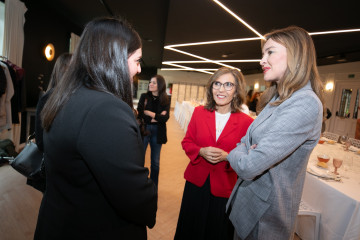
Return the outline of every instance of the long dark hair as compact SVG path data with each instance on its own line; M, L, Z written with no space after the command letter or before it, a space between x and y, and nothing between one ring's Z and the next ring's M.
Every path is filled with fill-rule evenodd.
M157 82L158 92L159 99L160 105L164 106L168 104L169 102L168 96L166 92L166 82L163 76L161 75L156 75L151 78L155 78ZM148 91L148 94L150 94L150 91Z
M69 65L71 60L72 54L68 53L62 53L57 59L52 72L49 83L47 89L47 91L57 86L60 81L60 80L66 71Z
M121 99L133 109L131 83L128 67L128 59L137 49L141 48L141 40L137 32L125 21L119 18L111 17L104 17L90 21L86 26L82 34L78 45L73 55L72 62L62 80L51 95L45 105L41 115L44 129L48 131L55 117L62 107L69 99L72 93L73 93L82 86L111 94Z

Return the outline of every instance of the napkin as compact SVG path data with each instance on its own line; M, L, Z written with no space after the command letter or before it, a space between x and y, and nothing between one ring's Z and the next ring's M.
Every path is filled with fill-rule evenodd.
M350 151L356 152L360 150L359 148L352 146L350 146L349 148L349 152Z
M316 166L310 166L308 170L308 172L320 177L325 178L334 179L335 177L335 175L329 171L325 169L322 169Z

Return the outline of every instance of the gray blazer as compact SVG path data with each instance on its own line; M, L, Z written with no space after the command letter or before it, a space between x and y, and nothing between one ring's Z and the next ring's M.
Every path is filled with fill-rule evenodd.
M263 239L272 240L290 239L292 235L301 197L308 159L320 136L323 110L322 103L313 91L310 82L305 87L293 93L291 97L278 106L267 105L248 129L247 133L235 149L231 151L227 158L239 177L227 204L227 211L238 236L242 239ZM257 144L256 149L249 149L252 144ZM275 101L275 96L271 101Z

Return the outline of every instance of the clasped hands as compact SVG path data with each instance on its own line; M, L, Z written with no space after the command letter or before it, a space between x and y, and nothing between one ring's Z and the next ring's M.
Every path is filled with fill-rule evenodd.
M228 154L227 152L219 148L213 147L204 147L200 149L199 154L201 156L206 160L211 163L214 164L218 163L222 161L226 161L226 158Z
M213 147L204 147L200 149L199 154L201 156L206 160L211 163L214 164L218 163L222 161L227 161L227 159L228 153L225 151L219 148ZM255 144L250 147L249 151L256 148L257 146L257 144Z

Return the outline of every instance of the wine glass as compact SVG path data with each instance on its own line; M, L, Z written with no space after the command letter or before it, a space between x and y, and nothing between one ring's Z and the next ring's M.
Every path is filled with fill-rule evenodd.
M337 171L338 168L342 165L343 161L342 159L335 157L333 159L333 165L335 169L334 170L334 174L339 175L339 173Z
M349 151L349 147L352 145L350 139L348 138L345 142L345 151Z
M342 175L344 176L342 177L349 178L349 172L353 167L353 159L351 155L347 154L348 155L345 155L343 163L343 170L344 170Z
M342 143L344 145L348 139L349 139L347 135L342 135L340 138L341 145Z

